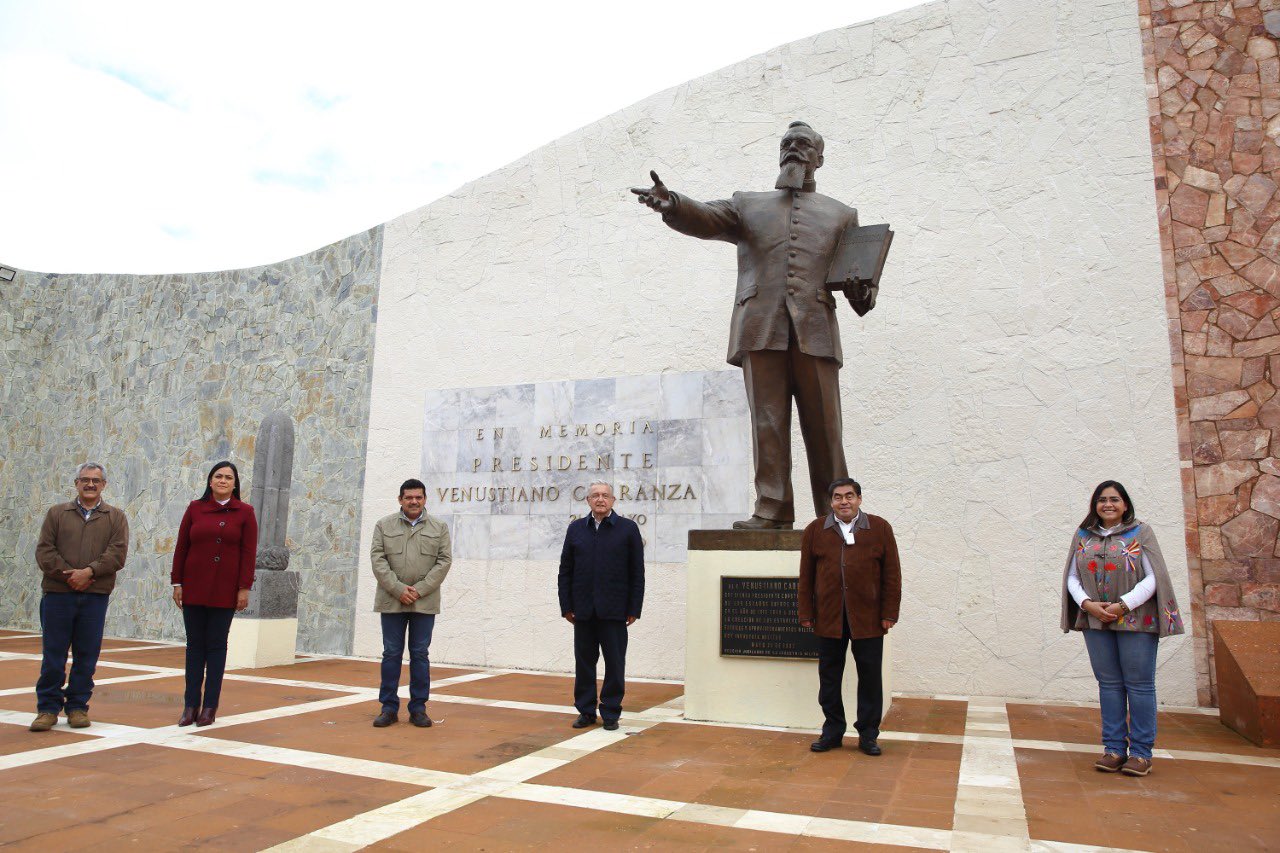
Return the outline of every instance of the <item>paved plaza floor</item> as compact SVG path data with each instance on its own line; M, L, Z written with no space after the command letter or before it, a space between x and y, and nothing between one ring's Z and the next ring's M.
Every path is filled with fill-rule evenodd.
M378 663L364 658L301 657L292 665L228 672L218 722L204 729L175 727L182 702L182 647L131 640L105 642L87 729L30 733L40 638L20 631L0 631L0 846L14 850L315 850L806 850L1139 850L1200 851L1280 850L1280 750L1258 749L1219 723L1215 711L1186 709L1163 712L1153 773L1141 779L1098 773L1091 766L1099 753L1097 707L975 697L897 697L884 725L882 757L867 757L853 747L817 755L807 750L814 733L685 721L680 683L631 680L620 730L572 730L571 679L563 675L434 666L429 730L407 724L374 730Z

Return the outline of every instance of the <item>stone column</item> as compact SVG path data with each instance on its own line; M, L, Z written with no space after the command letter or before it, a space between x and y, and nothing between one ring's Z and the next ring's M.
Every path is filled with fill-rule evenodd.
M1139 0L1138 8L1148 91L1156 199L1162 245L1165 305L1171 331L1174 396L1180 446L1190 592L1188 630L1194 635L1199 705L1217 704L1212 631L1214 621L1272 621L1280 619L1280 354L1280 80L1280 5L1274 0Z
M290 555L286 544L294 443L293 423L283 412L275 412L263 420L257 439L251 486L251 500L259 523L259 541L254 583L248 607L233 622L228 651L228 663L233 666L258 667L292 663L296 655L297 608L300 585L299 573L288 570Z

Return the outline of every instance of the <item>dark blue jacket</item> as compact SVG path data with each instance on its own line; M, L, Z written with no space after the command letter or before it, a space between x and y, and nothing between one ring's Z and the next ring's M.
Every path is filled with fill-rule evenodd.
M558 579L559 598L562 615L573 612L576 619L600 619L623 620L630 616L640 617L644 591L643 543L637 524L611 511L596 530L589 514L570 523L562 550Z

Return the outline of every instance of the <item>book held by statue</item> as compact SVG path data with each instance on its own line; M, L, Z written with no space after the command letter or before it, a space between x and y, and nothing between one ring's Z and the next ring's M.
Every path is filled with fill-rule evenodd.
M874 308L880 278L894 234L887 223L874 225L850 227L842 234L826 278L827 289L831 291L842 291L849 296L851 305L859 316L863 316Z

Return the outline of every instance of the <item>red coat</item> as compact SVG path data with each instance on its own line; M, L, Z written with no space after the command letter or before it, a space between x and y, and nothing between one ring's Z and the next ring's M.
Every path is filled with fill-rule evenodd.
M258 532L256 518L252 506L233 497L224 507L212 499L193 501L188 507L180 524L170 581L183 586L183 603L224 608L235 608L238 590L251 588L253 584Z

